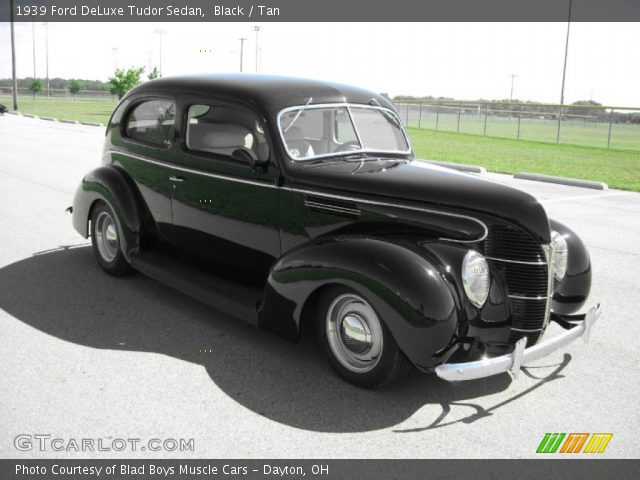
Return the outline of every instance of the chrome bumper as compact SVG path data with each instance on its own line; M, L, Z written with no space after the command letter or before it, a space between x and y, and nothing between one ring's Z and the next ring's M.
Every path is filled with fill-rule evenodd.
M506 372L510 373L512 378L516 378L522 364L542 358L564 347L581 336L588 343L591 328L598 318L601 311L600 303L588 310L583 321L561 334L529 348L526 348L526 338L520 339L515 345L513 352L499 357L464 363L443 364L435 368L435 373L441 378L448 381L461 381L482 378Z

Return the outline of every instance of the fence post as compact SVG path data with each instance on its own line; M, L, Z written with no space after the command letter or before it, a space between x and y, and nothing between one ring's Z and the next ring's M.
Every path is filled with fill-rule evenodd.
M612 123L613 113L613 109L610 110L609 119L608 136L607 145L607 149L611 148L610 147L612 130Z
M523 105L520 105L518 118L517 131L517 138L519 141L520 137L521 120L523 108Z
M457 121L457 128L456 132L459 133L460 129L460 123L462 107L462 103L460 103L459 106Z
M439 118L439 101L437 101L436 104L436 119L435 130L438 130Z
M484 119L483 136L486 136L487 126L487 120L488 116L489 104L487 103L485 103L485 112Z
M419 105L419 112L418 127L419 129L421 128L421 124L422 110L423 104L422 101Z
M406 106L406 126L409 127L409 103L407 103Z
M558 120L557 127L557 134L556 143L559 144L560 139L561 121L563 110L563 105L560 105L559 108Z

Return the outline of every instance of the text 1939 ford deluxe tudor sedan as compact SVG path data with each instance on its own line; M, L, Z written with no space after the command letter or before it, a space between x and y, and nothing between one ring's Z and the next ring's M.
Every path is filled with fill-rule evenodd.
M589 255L581 239L563 224L548 219L544 209L532 196L500 184L415 160L410 143L392 104L385 97L362 89L316 81L252 75L212 75L151 80L133 89L120 102L107 127L102 166L85 175L72 206L74 229L91 239L99 266L114 276L137 270L222 310L295 342L304 323L314 324L332 368L349 382L368 387L384 385L415 367L451 381L474 379L505 372L517 373L523 363L540 358L587 334L599 313L599 305L578 316L590 292L591 270ZM549 339L540 340L551 319L567 330Z

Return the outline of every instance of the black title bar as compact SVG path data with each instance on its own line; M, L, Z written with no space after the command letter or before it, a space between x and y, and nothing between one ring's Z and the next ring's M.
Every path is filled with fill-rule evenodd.
M217 22L226 21L249 22L387 22L476 21L480 22L497 21L568 21L569 0L219 0L13 0L13 21L84 22L132 22ZM629 22L640 21L640 0L572 0L571 21L584 22L624 21ZM0 0L0 21L10 21L11 0Z

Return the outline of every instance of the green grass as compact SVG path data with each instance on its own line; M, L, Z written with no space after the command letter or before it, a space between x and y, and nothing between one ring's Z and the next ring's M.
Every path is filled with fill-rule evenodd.
M112 97L102 98L77 98L77 99L53 97L49 98L38 96L35 99L30 96L20 96L18 100L19 111L24 114L31 114L44 117L52 117L57 119L76 120L82 122L102 123L106 125L117 103ZM0 102L10 108L12 105L12 99L7 96L0 96Z
M505 173L528 172L571 177L606 182L613 188L640 191L640 127L632 125L613 125L612 148L549 143L544 141L555 141L555 132L553 122L530 120L521 124L521 136L529 140L516 140L496 137L515 132L514 120L492 119L487 128L487 137L482 136L483 124L462 117L461 122L461 133L430 130L432 119L423 118L422 129L408 128L417 157L421 158L479 165L490 171ZM41 116L106 124L117 102L111 98L85 99L54 98L21 96L19 102L20 112ZM568 122L563 128L563 138L566 143L571 139L576 143L595 143L602 146L602 127L579 124L570 126ZM439 128L455 130L458 118L451 115L440 115ZM0 95L0 102L8 106L12 103L10 97ZM634 147L637 139L638 145L635 150L621 149ZM597 136L592 130L599 128Z
M477 135L437 131L426 129L409 128L408 131L417 157L420 158L483 166L489 171L505 173L528 172L577 178L605 182L611 187L640 192L640 151L621 150L571 145L561 145L539 142L488 137Z

